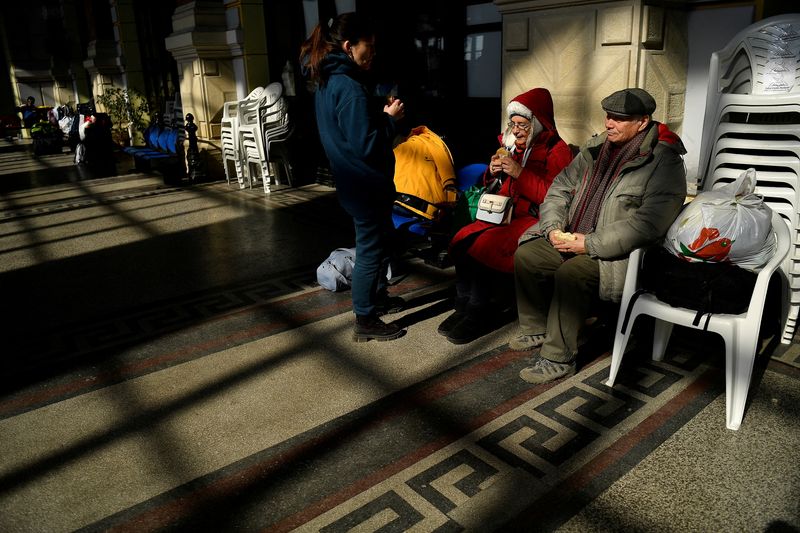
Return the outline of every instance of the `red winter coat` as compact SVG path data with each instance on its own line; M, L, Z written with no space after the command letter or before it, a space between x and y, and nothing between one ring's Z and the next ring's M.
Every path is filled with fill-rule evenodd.
M545 128L536 138L525 166L517 179L505 178L498 194L512 197L514 201L513 219L509 225L500 226L480 221L475 221L459 230L453 238L450 245L450 252L455 255L466 252L476 260L488 267L501 272L513 273L513 257L518 245L518 240L524 231L538 221L538 216L531 215L531 206L535 203L535 212L538 213L538 205L544 201L547 191L556 175L572 161L572 153L568 146L559 136L554 127L551 104L549 117L543 116L536 110L532 110ZM520 164L524 154L516 149L511 157ZM487 171L484 177L484 186L493 178Z

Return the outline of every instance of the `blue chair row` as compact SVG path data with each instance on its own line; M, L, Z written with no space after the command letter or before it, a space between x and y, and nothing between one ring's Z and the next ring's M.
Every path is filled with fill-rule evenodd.
M180 129L161 126L154 124L147 128L144 133L146 146L133 146L123 148L124 152L134 157L137 170L153 170L161 166L167 165L172 166L183 163L183 141Z

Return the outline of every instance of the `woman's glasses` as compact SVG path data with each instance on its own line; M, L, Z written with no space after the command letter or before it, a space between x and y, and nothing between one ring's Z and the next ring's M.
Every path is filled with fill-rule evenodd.
M511 129L517 128L523 131L527 131L530 129L531 125L530 123L522 123L511 121L507 123L507 127Z

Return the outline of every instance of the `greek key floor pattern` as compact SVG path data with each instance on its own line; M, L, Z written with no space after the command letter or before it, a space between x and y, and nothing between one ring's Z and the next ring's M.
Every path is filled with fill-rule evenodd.
M525 363L525 355L501 347L413 389L400 393L192 483L92 526L86 530L212 527L227 530L257 526L267 531L447 531L488 530L487 524L530 531L530 523L555 527L578 511L580 499L572 499L573 505L536 517L536 502L567 485L588 497L615 480L661 442L686 419L718 396L717 372L693 357L660 362L645 361L627 371L613 391L606 386L608 358L595 360L574 377L554 385L529 388L515 376ZM223 515L202 510L216 507L222 490L229 494L225 506L236 510Z
M474 431L298 527L297 531L349 531L356 526L375 531L383 527L405 531L413 526L422 531L460 531L480 528L482 524L501 524L516 517L543 495L582 468L598 454L610 448L623 432L628 433L700 376L704 370L696 367L691 371L672 364L638 368L643 380L631 383L623 391L611 391L601 383L607 376L607 362L591 366L575 379L559 385L524 402ZM507 502L501 508L497 502Z

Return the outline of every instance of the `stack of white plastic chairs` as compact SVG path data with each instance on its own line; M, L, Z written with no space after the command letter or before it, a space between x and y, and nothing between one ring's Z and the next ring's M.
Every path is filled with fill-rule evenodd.
M757 173L756 192L762 195L769 206L783 217L792 232L793 248L781 268L788 281L783 298L784 326L781 341L785 344L791 343L800 309L800 13L772 17L754 24L737 34L725 48L712 54L701 152L702 156L698 189L706 190L734 181L746 168L754 167Z
M239 110L239 141L240 155L244 169L244 177L250 187L260 179L265 193L270 193L271 176L266 131L271 128L285 107L282 83L274 82L267 86L258 100L252 100L241 102Z
M180 92L176 92L173 98L165 103L165 108L164 121L165 125L174 128L184 128L184 116L182 110L181 97Z
M275 81L264 88L258 87L243 100L224 103L221 130L221 147L223 164L227 182L231 182L231 162L234 166L236 175L240 188L251 187L256 183L261 181L265 193L269 193L273 175L277 176L271 164L270 149L274 143L287 140L292 131L287 110L287 104L283 94L283 85Z
M230 164L234 164L234 175L236 175L236 169L238 158L236 148L236 140L238 136L238 101L231 101L223 103L223 116L221 124L221 153L223 166L227 183L230 184L231 180L231 175Z
M270 174L276 176L276 182L279 182L278 178L279 174L275 170L273 162L279 158L282 162L288 183L291 187L291 166L287 159L288 153L284 152L283 156L279 157L275 157L275 148L280 144L288 141L293 131L293 125L289 119L288 106L285 98L281 96L273 106L265 109L264 125L263 130L264 138L265 156L269 163ZM268 192L266 188L264 192Z
M230 165L233 164L234 168L234 172L241 188L245 187L242 165L242 161L240 156L238 127L239 125L239 110L241 102L249 100L255 100L259 99L264 91L264 87L257 87L242 101L237 100L223 103L223 116L221 126L221 143L222 161L227 182L230 184L232 175Z

